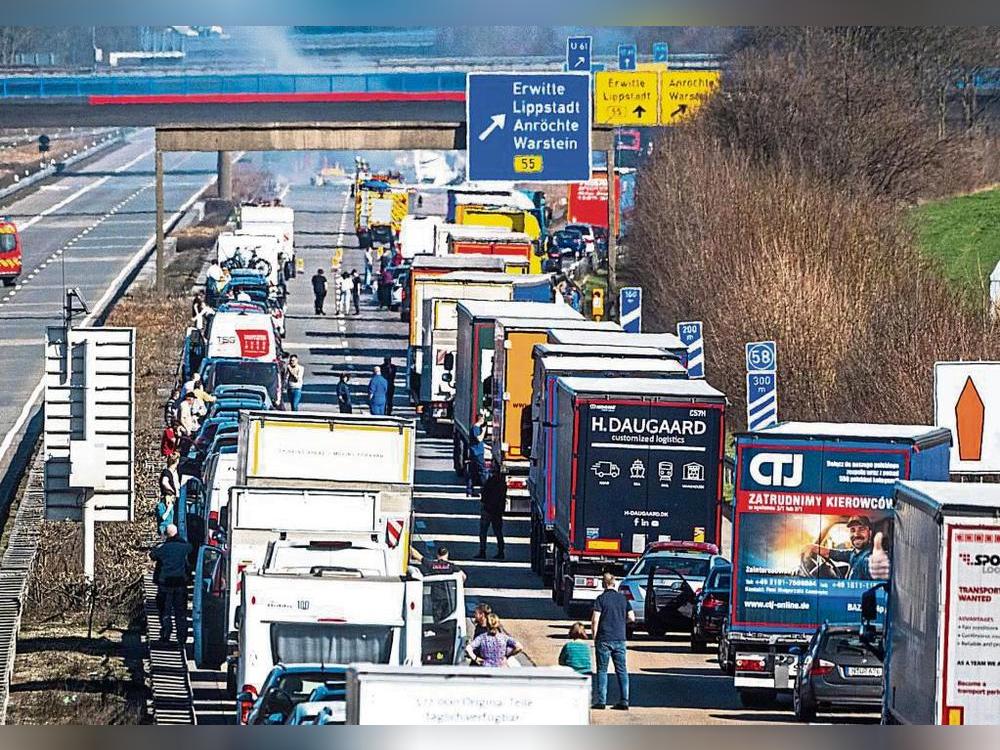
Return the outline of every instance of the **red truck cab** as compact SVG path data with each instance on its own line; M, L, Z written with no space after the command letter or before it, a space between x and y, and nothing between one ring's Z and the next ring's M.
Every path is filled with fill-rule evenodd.
M16 281L22 270L22 252L19 234L16 225L7 218L3 217L0 221L0 278L5 286L12 286Z

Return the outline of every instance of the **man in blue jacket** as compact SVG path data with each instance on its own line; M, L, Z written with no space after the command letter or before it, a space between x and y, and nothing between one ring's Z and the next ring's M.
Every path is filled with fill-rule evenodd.
M152 550L149 556L156 563L154 576L157 587L156 601L160 623L160 642L164 645L169 642L172 628L171 617L176 625L178 645L183 649L187 639L187 593L188 559L192 549L190 544L179 536L177 526L171 523L165 528L166 539Z
M382 376L380 367L376 366L373 370L373 375L369 382L368 389L368 394L370 413L374 415L385 415L388 390L388 381Z

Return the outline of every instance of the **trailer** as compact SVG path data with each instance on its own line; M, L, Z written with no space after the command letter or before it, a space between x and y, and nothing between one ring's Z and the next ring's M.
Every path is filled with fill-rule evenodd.
M551 438L538 456L532 456L532 484L537 487L547 483L555 500L552 520L555 560L552 587L553 599L572 613L576 605L591 603L599 594L597 582L605 571L621 577L651 542L664 539L718 542L720 523L724 438L725 395L704 381L681 379L559 377L555 380Z
M551 426L556 418L551 410L555 403L555 397L547 398L558 378L578 375L583 377L676 378L687 378L687 371L676 359L659 350L650 349L656 356L628 356L628 348L609 348L603 352L599 351L572 355L546 353L555 345L537 344L533 351L532 401L530 408L530 421L523 426L522 445L530 445L529 459L540 456L551 437ZM533 472L529 472L528 491L531 502L530 561L532 570L543 578L544 585L551 585L555 559L555 543L553 532L555 497L547 492L550 488L544 481L537 487L532 481Z
M485 669L465 666L420 668L357 664L348 668L346 683L347 725L442 725L465 726L527 725L532 726L589 725L591 691L589 678L565 667L531 667L516 669Z
M533 302L492 302L462 301L457 308L457 324L455 358L455 396L453 406L453 467L458 476L464 476L471 428L478 416L482 415L489 423L493 409L493 370L495 322L498 317L517 318L580 319L579 314L567 305ZM485 437L489 435L488 423Z
M917 425L787 422L765 430L737 434L732 589L729 617L719 642L719 665L732 676L743 703L757 706L794 687L797 660L791 649L804 647L817 627L822 623L857 623L858 602L875 575L868 564L877 537L884 549L892 547L894 485L898 479L947 480L951 435L947 429Z
M608 332L596 333L592 335L584 334L570 330L550 332L549 343L556 344L579 344L591 346L624 346L631 347L640 346L657 348L675 356L686 366L687 362L687 347L676 335L669 333L642 333Z
M883 719L887 724L994 725L1000 723L1000 569L1000 484L902 481L895 486L896 531L891 552L892 569L885 635Z

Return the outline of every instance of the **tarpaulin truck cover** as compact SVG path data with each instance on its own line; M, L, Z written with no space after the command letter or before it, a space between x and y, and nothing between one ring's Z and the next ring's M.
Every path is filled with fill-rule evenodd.
M669 333L625 333L607 332L582 334L574 331L552 331L549 336L549 343L558 344L575 344L621 346L647 346L663 350L675 355L686 365L687 347L676 335Z
M765 430L736 435L736 480L730 632L737 633L811 633L821 622L857 622L860 597L873 583L866 564L878 533L884 549L891 549L893 534L893 497L896 480L913 478L937 480L948 479L950 432L929 426L787 422ZM830 551L822 555L813 546Z
M648 543L663 538L717 542L722 478L725 395L702 380L671 379L570 377L556 379L556 420L552 429L552 442L542 467L545 480L553 483L557 500L554 527L555 538L571 554L638 557Z
M894 722L918 724L996 724L1000 715L1000 484L902 481L895 486L895 536L891 557L891 590L887 618L885 692L885 711Z

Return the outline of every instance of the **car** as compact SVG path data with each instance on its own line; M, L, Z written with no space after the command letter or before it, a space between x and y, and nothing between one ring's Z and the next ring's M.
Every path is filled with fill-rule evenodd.
M346 666L311 663L288 665L280 663L273 667L264 682L258 695L250 691L241 692L237 698L239 723L248 725L283 724L292 716L296 706L309 700L319 687L332 691L345 689Z
M880 710L883 696L883 663L879 650L882 631L877 627L874 639L862 638L859 624L824 624L817 629L805 650L799 653L793 696L793 709L797 719L804 722L813 721L820 710Z
M222 384L215 387L212 394L218 399L229 398L258 398L261 402L260 410L271 410L273 406L270 401L270 397L266 388L262 386L231 384Z
M717 563L710 572L700 592L696 595L692 617L691 638L691 651L696 652L705 652L708 641L719 637L728 607L730 596L732 567L727 564Z
M210 419L229 415L232 419L238 420L239 411L260 411L263 405L263 401L254 397L234 397L218 398L218 396L216 401L210 405L208 415Z
M346 720L346 690L342 682L330 682L321 687L316 688L305 702L298 704L290 717L285 723L289 725L318 725L322 720L322 724L344 724Z
M566 225L565 229L579 232L584 240L585 248L585 252L593 252L596 242L596 234L593 227L588 224L574 223Z
M549 257L552 257L551 247L557 248L559 257L565 257L569 256L578 259L582 257L586 249L586 244L582 235L579 231L571 229L561 229L553 233L550 245L550 250Z
M657 541L649 544L643 553L619 584L619 589L631 602L636 621L630 630L644 629L651 635L658 637L673 629L690 630L694 599L700 591L712 570L717 566L728 564L727 560L719 554L715 544L689 541ZM646 591L650 576L654 578L655 590L659 597L656 603L660 615L653 624L646 621Z
M390 311L400 311L403 303L404 288L404 284L408 283L409 273L409 267L402 265L390 266L389 270L393 278L393 285L391 291L391 298Z
M203 387L211 394L218 385L250 385L264 387L274 408L280 408L282 401L281 397L283 388L280 366L276 360L253 360L238 358L227 358L222 357L206 359L202 364L200 370Z
M401 321L408 321L410 312L408 299L411 270L410 264L406 263L400 267L402 269L396 278L396 282L400 286L399 299L399 313Z

